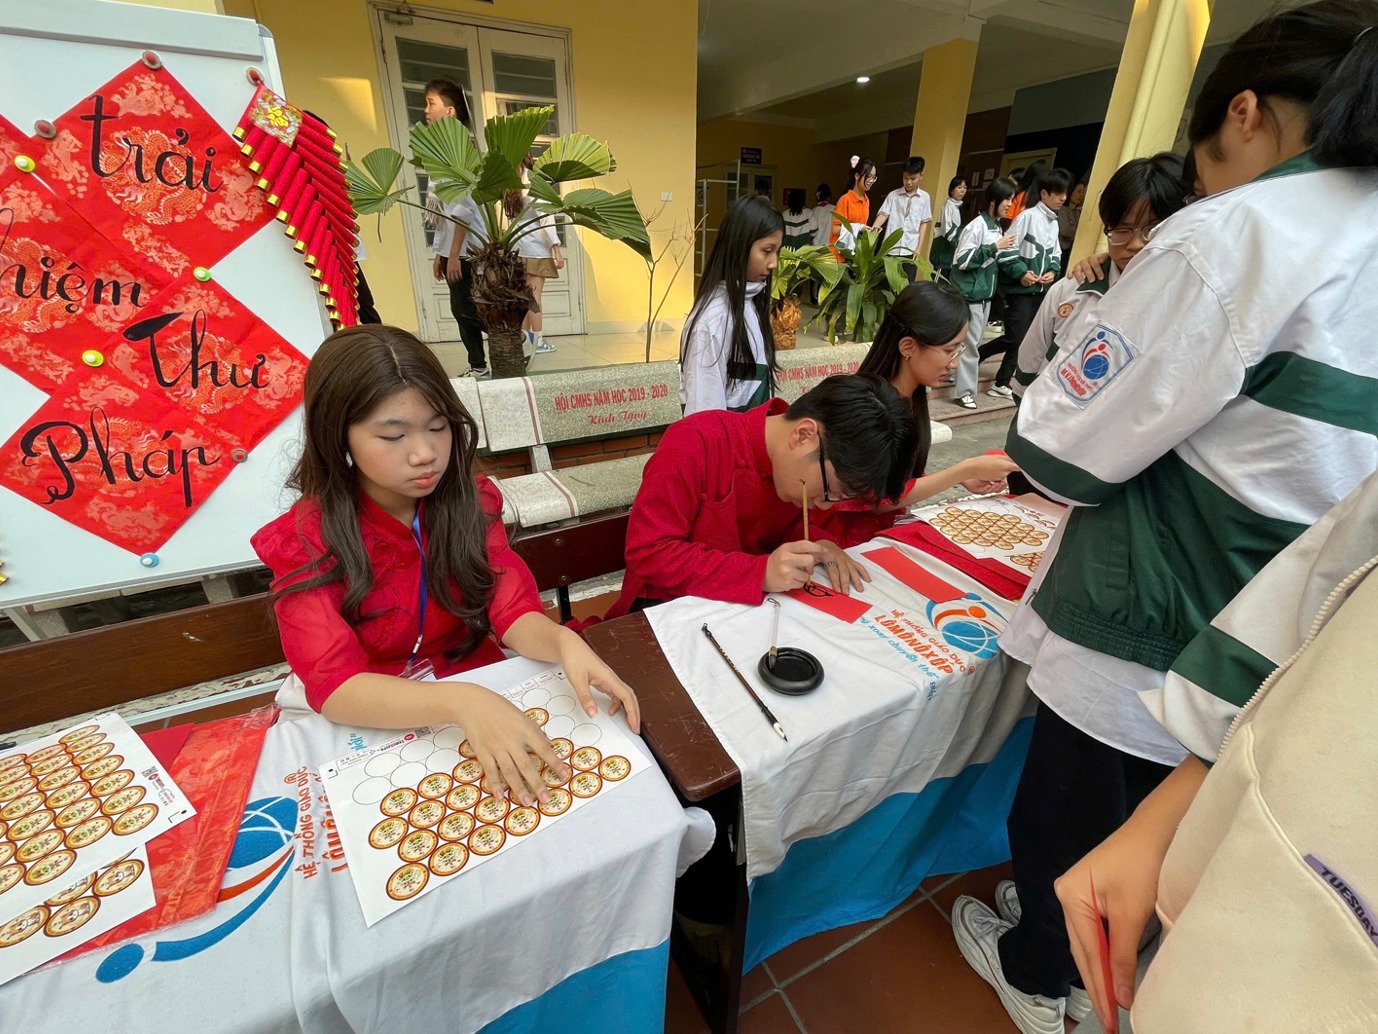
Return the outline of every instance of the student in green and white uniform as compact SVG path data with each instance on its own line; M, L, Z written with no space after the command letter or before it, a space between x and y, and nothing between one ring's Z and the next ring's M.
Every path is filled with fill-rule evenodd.
M1269 17L1232 43L1204 84L1187 129L1199 201L1168 218L1098 306L1093 324L1027 389L1006 449L1034 484L1073 505L1000 642L1006 653L1030 666L1028 685L1039 701L1029 753L1007 824L1017 886L999 893L1002 915L970 897L958 900L951 914L959 947L1023 1030L1059 1034L1075 969L1054 881L1118 826L1187 753L1143 703L1192 642L1265 564L1378 468L1378 292L1378 248L1378 16L1378 0L1323 0ZM1206 650L1196 661L1204 667L1224 660ZM1133 954L1111 927L1111 945ZM1089 908L1079 889L1070 907Z
M764 197L742 198L731 206L717 235L700 282L694 304L681 337L680 368L680 400L686 415L709 409L747 410L765 402L774 394L775 349L769 321L770 283L784 236L784 223L780 212Z
M952 396L956 403L968 409L977 409L975 398L979 375L979 347L984 335L996 287L998 271L997 261L1000 251L1013 247L1014 237L1002 233L999 221L1007 216L1014 194L1015 186L1003 177L992 182L986 192L986 209L961 230L955 249L951 279L968 304L970 315L965 347L959 358Z
M1080 344L1087 319L1093 320L1097 303L1146 243L1161 222L1186 204L1187 188L1183 180L1183 158L1167 151L1151 157L1134 159L1121 166L1109 180L1099 200L1099 212L1109 245L1109 252L1096 258L1096 265L1105 271L1096 279L1063 278L1049 289L1019 349L1017 366L1012 385L1017 400L1057 353L1061 344Z
M948 194L935 226L933 242L930 248L929 261L939 276L950 279L956 244L962 228L961 210L968 188L966 176L953 176L949 184Z

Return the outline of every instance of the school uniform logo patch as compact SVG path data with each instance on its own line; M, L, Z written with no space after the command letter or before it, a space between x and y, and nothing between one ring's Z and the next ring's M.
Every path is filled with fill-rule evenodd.
M1056 368L1056 379L1064 392L1077 403L1086 403L1094 398L1136 359L1136 354L1121 334L1104 324L1097 324L1089 333L1081 345L1070 352Z

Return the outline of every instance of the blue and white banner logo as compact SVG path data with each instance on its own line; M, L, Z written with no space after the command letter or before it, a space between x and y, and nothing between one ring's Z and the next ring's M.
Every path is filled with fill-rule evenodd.
M1104 324L1097 324L1080 346L1067 354L1057 366L1055 376L1063 391L1077 403L1084 404L1096 396L1136 358L1136 354L1120 333Z

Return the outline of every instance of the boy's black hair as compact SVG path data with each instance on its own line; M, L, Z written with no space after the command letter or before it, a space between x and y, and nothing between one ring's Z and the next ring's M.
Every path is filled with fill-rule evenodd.
M838 481L848 495L869 502L900 498L913 469L919 442L917 427L909 406L886 380L873 375L832 375L791 404L784 415L793 422L807 417L817 420L822 428L823 445Z
M898 345L906 337L912 337L923 347L940 347L945 345L966 327L970 318L969 306L958 290L946 281L920 281L905 288L897 297L876 332L872 345L858 369L858 374L872 374L892 383L903 361ZM909 400L918 435L918 441L913 476L921 476L925 468L931 443L927 387L920 384Z
M1267 16L1231 43L1202 88L1189 121L1187 135L1193 147L1216 137L1233 97L1252 89L1269 115L1268 98L1281 97L1311 108L1307 135L1315 160L1325 167L1372 167L1378 164L1378 0L1321 0Z
M471 116L463 90L451 80L443 79L435 79L428 82L424 87L423 94L434 93L441 97L444 102L455 110L457 119L467 127L472 128Z
M1071 185L1072 175L1066 168L1055 168L1041 176L1038 186L1040 194L1044 192L1052 194L1068 194Z
M926 166L925 158L919 156L910 156L904 164L904 173L912 175L917 175L922 174Z
M757 176L754 182L754 190L758 196L768 197L771 185L769 179L763 176Z
M1183 172L1184 162L1182 157L1170 152L1161 152L1150 157L1132 159L1123 165L1110 177L1099 199L1098 210L1103 226L1110 230L1122 224L1132 209L1141 201L1145 201L1156 218L1161 221L1185 206L1187 193Z
M739 199L729 209L716 235L696 292L695 303L682 335L680 362L686 361L689 342L708 302L721 285L726 295L728 323L725 346L727 353L727 379L732 382L755 378L756 364L744 322L747 304L746 285L751 249L756 241L784 230L783 216L767 197L752 196ZM751 301L751 311L759 322L765 350L769 391L774 394L775 348L769 320L770 289L768 284Z

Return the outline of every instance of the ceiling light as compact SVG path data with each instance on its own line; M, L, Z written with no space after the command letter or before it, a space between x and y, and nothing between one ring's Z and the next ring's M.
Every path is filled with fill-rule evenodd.
M861 84L866 84L870 82L870 77L866 75L863 75L856 77L856 83Z

